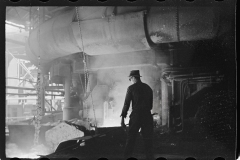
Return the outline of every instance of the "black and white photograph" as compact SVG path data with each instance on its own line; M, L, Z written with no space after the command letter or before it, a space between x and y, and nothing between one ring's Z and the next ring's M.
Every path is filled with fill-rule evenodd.
M158 159L177 160L193 159L202 160L212 160L218 158L233 160L237 158L236 148L237 144L237 78L236 25L236 0L225 0L221 1L207 0L189 1L183 0L149 1L139 0L135 2L113 3L103 3L99 2L94 5L79 1L64 6L56 3L32 4L31 0L26 3L11 5L10 0L3 9L6 18L0 24L5 26L5 36L5 88L5 109L3 126L5 143L5 157L9 158L32 159L46 158L51 159L68 159L73 158L81 160L86 159L96 160L100 159L117 160L135 159L140 160L154 160Z

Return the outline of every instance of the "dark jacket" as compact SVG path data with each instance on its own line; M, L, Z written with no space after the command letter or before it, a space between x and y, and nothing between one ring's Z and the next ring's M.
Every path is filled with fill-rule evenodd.
M153 104L153 92L151 88L146 84L141 82L142 81L138 81L138 82L128 87L122 112L121 116L125 118L127 115L128 110L130 106L131 101L132 103L132 114L135 113L152 113L149 111L151 111Z

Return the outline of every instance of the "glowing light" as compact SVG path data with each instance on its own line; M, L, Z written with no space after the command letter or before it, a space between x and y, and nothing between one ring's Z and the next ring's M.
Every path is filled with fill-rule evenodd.
M51 153L50 149L42 144L40 145L35 146L35 147L30 149L29 151L21 150L17 145L13 143L10 143L6 145L6 156L9 158L15 158L13 157L22 158L40 158L39 154L40 155L47 155Z
M85 146L85 142L84 141L79 145L81 146Z

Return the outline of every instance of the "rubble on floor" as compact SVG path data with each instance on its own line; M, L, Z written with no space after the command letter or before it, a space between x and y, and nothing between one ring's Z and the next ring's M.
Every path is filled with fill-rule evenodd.
M76 119L72 119L74 120L64 121L61 122L51 129L47 131L46 130L45 136L46 144L54 151L60 142L66 141L71 139L79 137L83 137L87 127L88 129L90 125L88 123L81 120Z

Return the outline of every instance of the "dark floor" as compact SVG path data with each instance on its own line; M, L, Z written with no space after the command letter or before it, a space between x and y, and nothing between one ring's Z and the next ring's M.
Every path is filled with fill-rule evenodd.
M218 157L222 157L226 160L235 160L235 155L234 150L229 149L221 143L217 142L210 138L205 140L201 142L199 141L186 141L180 140L176 141L176 135L173 141L169 140L170 136L168 134L168 140L163 135L164 140L162 139L154 139L154 158L156 159L162 157L168 159L174 160L178 160L185 159L189 157L192 157L196 159L207 159L205 160L211 159L211 160ZM53 159L68 159L74 157L80 159L96 159L100 158L117 159L123 159L123 155L124 145L120 144L116 145L117 144L112 144L112 145L108 142L102 144L102 140L96 140L92 142L96 144L93 147L90 143L89 147L85 146L85 149L80 147L76 149L66 151L55 154L47 157ZM144 149L143 144L141 137L139 137L136 143L135 149L133 157L140 159L144 159L145 157L143 153Z

